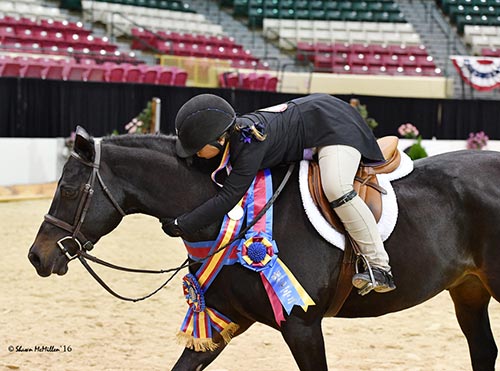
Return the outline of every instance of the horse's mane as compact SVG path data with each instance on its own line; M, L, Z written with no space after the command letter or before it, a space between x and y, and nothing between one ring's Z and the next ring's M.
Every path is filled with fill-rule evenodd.
M176 137L172 135L154 134L125 134L123 135L117 135L104 137L102 140L103 143L125 147L140 148L145 148L163 153L169 155L175 155L175 143Z
M157 152L167 156L177 158L175 147L176 137L177 136L160 134L126 134L122 135L116 135L104 137L102 140L103 144L108 144L122 147L137 148L143 148ZM211 173L217 166L220 162L220 155L211 160L200 159L195 156L184 159L179 159L183 162L189 167L195 166L199 170L206 173Z

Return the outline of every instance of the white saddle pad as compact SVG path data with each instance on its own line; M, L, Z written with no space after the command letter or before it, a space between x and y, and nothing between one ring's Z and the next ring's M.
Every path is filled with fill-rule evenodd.
M388 174L377 174L378 184L387 191L386 195L382 194L382 214L377 226L383 241L389 238L396 224L398 215L398 207L395 193L392 186L391 181L399 179L409 174L413 169L413 162L406 153L400 151L401 157L401 164L396 170ZM309 161L305 160L300 162L299 179L299 183L301 196L305 211L310 221L320 235L327 241L342 250L345 248L345 236L334 229L330 224L323 216L318 208L314 203L311 195L309 191L308 183Z

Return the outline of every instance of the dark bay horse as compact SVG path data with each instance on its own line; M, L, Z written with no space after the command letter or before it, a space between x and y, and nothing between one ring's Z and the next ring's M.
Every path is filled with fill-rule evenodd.
M460 151L416 161L414 173L393 183L399 204L399 214L397 226L386 244L397 285L395 292L360 296L353 290L337 316L348 318L378 316L416 306L446 289L451 294L460 326L468 342L473 370L494 370L497 350L490 326L488 312L490 297L500 300L500 153L481 151ZM175 156L174 147L175 138L166 136L118 136L103 139L99 175L106 184L115 204L96 181L91 202L82 202L84 187L92 173L92 164L96 155L94 141L81 129L74 145L79 159L72 157L67 161L48 214L71 225L81 208L86 208L86 216L79 233L95 243L119 224L124 214L142 213L157 217L174 217L188 211L216 193L216 187L206 173ZM239 325L238 336L257 321L280 330L301 371L319 371L328 369L321 324L323 316L331 316L331 307L343 252L333 247L317 234L302 208L296 173L274 205L274 235L280 250L279 255L316 303L305 312L296 306L281 327L276 326L272 309L259 275L237 264L224 267L205 295L207 305L218 310ZM69 234L64 229L44 221L29 252L29 258L40 276L67 273L69 259L55 243ZM218 338L220 346L214 351L196 352L186 348L175 365L173 370L201 370L214 360L226 346ZM188 238L193 241L212 239L217 235L220 221L214 221L213 225ZM273 171L276 186L284 173L284 169L278 168ZM360 345L363 337L361 329Z

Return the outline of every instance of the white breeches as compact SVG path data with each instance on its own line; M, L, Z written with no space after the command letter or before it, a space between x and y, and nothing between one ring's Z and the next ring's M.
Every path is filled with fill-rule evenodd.
M386 270L390 270L388 253L387 255L379 232L377 228L376 221L371 211L362 199L356 195L352 200L334 209L350 235L357 243L362 252L373 267L377 267ZM353 190L353 184L355 176L361 160L361 155L359 151L353 147L342 145L333 145L318 148L319 163L321 174L322 187L329 202L336 200Z

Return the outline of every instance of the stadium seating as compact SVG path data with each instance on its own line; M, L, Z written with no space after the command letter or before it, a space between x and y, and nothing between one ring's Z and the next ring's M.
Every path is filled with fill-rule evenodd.
M219 35L223 34L222 27L207 20L204 15L191 12L185 12L178 10L167 10L159 8L153 8L137 5L138 1L133 5L129 5L121 3L113 3L85 0L81 2L85 13L84 14L87 20L98 21L108 25L113 24L114 36L131 35L131 29L137 25L141 25L152 30L163 30L167 28L172 31L192 33L203 33L209 35Z
M357 21L380 22L405 22L404 15L400 12L398 4L390 0L368 1L351 1L305 0L301 1L283 0L235 0L233 6L233 14L236 16L243 16L248 17L248 23L252 26L261 26L264 19L272 18L285 19L331 20Z
M469 25L464 25L464 39L465 43L471 47L473 54L481 55L483 49L494 48L500 48L500 26L491 26ZM499 5L500 8L500 2Z
M365 42L376 44L395 44L420 45L421 41L419 36L414 30L412 25L408 23L391 23L369 22L345 21L315 21L272 19L264 19L263 26L263 32L269 39L279 39L279 45L285 49L294 49L298 42L319 42L323 41L332 42L364 43Z
M100 2L126 5L129 6L133 6L151 8L154 10L162 9L160 10L168 10L184 12L195 12L191 8L189 4L178 0L107 0L109 1L101 0L96 0L96 2Z
M78 81L111 82L122 83L142 83L185 86L187 79L187 72L179 68L164 66L155 66L124 64L118 64L110 62L99 64L92 60L84 60L80 64L73 58L64 58L54 59L45 57L41 58L36 58L21 56L12 58L4 55L0 55L0 77L10 77L33 78ZM168 74L171 78L165 78ZM149 73L154 70L153 74Z
M297 59L301 61L310 61L318 72L378 74L416 74L440 76L442 75L441 71L436 67L432 57L428 55L424 46L386 45L362 44L336 43L316 43L300 42L297 48Z
M448 15L451 23L456 25L458 34L464 34L465 26L469 25L488 26L500 26L500 2L497 0L443 0L438 1L444 13Z
M108 60L117 62L121 61L137 63L134 54L123 55L114 44L110 43L107 37L98 37L91 35L91 31L84 28L82 22L70 22L66 20L38 19L19 17L5 16L0 18L0 51L10 52L61 55L72 56L78 58L93 58L102 61Z
M219 86L223 88L232 88L236 89L239 88L249 90L267 91L276 92L278 81L277 77L267 73L259 73L253 72L249 73L225 72L218 75L219 82Z

